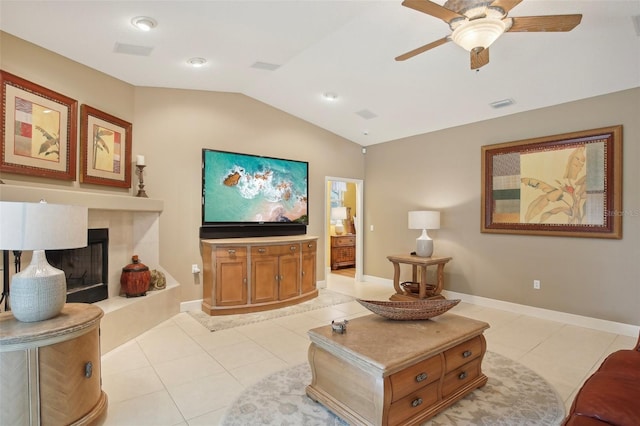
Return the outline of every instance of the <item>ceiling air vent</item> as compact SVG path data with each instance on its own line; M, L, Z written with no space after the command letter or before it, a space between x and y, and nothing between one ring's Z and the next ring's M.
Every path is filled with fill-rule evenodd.
M154 47L149 47L133 45L120 43L116 43L114 49L114 53L119 53L132 55L139 56L150 56L150 55Z
M502 100L496 101L489 104L492 108L501 108L513 105L514 103L515 102L511 99L504 99Z
M280 65L263 62L258 61L251 65L252 68L273 71L277 70L280 66Z
M377 117L378 116L374 113L366 109L364 109L357 112L356 113L356 114L365 119L372 119Z

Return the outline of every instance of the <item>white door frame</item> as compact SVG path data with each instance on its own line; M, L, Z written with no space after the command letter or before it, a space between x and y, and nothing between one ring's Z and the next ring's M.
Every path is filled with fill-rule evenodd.
M325 176L324 193L325 191L324 202L324 229L325 247L330 249L330 228L328 227L329 219L327 216L327 206L330 202L330 194L327 189L329 182L334 181L353 183L356 185L356 220L354 224L356 232L356 262L355 281L362 281L363 271L363 230L362 226L363 222L363 180L350 178ZM325 258L325 275L330 273L330 267L326 267L327 263ZM325 255L327 250L325 249Z

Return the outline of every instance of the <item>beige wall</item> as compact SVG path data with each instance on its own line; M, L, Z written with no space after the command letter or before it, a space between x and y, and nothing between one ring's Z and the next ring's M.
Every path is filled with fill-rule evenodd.
M435 242L435 254L454 257L446 267L446 288L453 291L640 326L640 167L640 88L421 135L368 147L366 156L364 229L365 247L365 274L392 279L393 270L385 256L394 253L408 253L414 249L419 232L407 229L407 211L431 207L442 211L442 229L429 232ZM480 234L481 146L613 125L623 124L623 206L627 213L623 218L623 239L615 240L487 234ZM541 290L532 290L533 279L541 279Z
M360 146L274 108L239 94L151 88L137 88L0 31L0 68L77 100L133 123L133 158L144 153L147 166L145 170L145 189L149 197L164 200L164 210L160 218L160 263L182 286L182 301L202 299L202 285L191 273L191 264L202 264L199 251L201 172L201 148L209 148L309 161L309 221L308 233L319 237L318 280L324 280L324 182L325 176L344 176L356 179L364 178L364 162ZM138 179L133 177L133 189L127 190L2 173L2 179L9 184L13 183L125 194L135 194Z
M134 122L134 87L119 80L99 72L44 49L0 31L0 68L13 74L76 100L78 104L78 126L80 117L79 110L83 103L129 122ZM80 185L78 181L73 182L58 180L35 178L21 174L18 178L21 182L56 187L62 189L72 189L81 187L86 191L114 192L121 195L131 192L125 189L91 185ZM5 175L6 179L10 180L17 176Z
M407 211L424 207L442 209L442 229L430 232L435 240L436 254L453 256L446 268L448 290L631 324L640 324L640 200L639 194L640 171L640 88L372 146L363 157L359 146L273 108L239 94L148 88L137 88L48 51L0 32L1 68L133 123L133 155L145 154L148 166L144 176L149 197L165 200L165 209L161 216L161 263L182 285L182 301L202 298L202 287L190 272L190 264L201 263L198 244L200 217L200 157L202 148L222 149L310 161L310 233L320 237L319 253L324 253L324 176L341 176L366 180L363 212L357 213L364 221L364 274L391 279L393 270L385 255L413 251L417 233L407 229ZM484 145L605 126L624 124L624 173L623 200L625 212L622 240L581 239L480 234L480 147ZM8 184L14 183L126 194L134 191L3 173L2 177ZM324 256L318 256L318 280L324 279ZM532 290L532 279L541 279L542 290Z
M201 180L201 148L209 148L309 161L309 234L318 236L318 280L324 280L324 188L325 176L347 176L359 179L364 177L364 163L360 146L269 106L242 95L235 94L152 88L136 88L135 113L136 122L134 127L135 153L144 154L147 164L145 183L148 196L165 200L165 208L160 220L160 263L183 284L182 297L184 301L202 298L202 287L190 273L192 263L201 264L199 252L198 234L201 218L200 202Z

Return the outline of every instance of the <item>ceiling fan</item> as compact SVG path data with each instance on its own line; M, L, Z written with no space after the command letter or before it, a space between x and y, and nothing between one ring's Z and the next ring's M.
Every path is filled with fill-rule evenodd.
M489 46L505 32L559 32L570 31L580 23L582 18L582 14L517 17L507 17L510 10L519 4L523 0L447 0L443 6L428 0L404 0L401 5L427 14L443 20L451 27L452 34L403 54L395 58L396 61L403 61L441 45L447 42L452 41L470 52L471 69L478 69L489 62Z

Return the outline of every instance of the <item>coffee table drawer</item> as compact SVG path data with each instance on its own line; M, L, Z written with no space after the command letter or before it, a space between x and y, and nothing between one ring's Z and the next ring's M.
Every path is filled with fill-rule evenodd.
M426 409L438 401L438 382L436 381L424 387L417 391L410 394L399 400L392 403L389 409L388 424L391 425L395 425L402 424L404 421Z
M481 358L476 358L476 359L468 363L445 375L442 388L442 396L445 398L453 393L457 390L476 378L481 374Z
M417 390L431 383L440 379L442 371L442 364L441 355L438 354L390 376L391 386L391 393L392 401L396 401Z
M483 353L483 345L480 336L478 336L454 347L444 352L446 369L445 370L445 374L454 370L473 359L475 359Z

